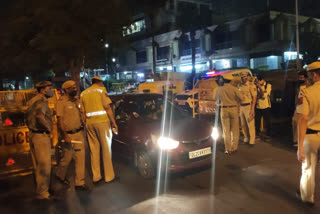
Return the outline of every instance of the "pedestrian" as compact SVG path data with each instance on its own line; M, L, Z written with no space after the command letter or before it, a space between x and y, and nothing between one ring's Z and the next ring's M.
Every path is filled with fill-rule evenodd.
M52 131L53 126L52 113L49 107L48 102L48 98L54 96L54 91L52 88L52 83L48 81L42 81L36 84L36 88L39 93L28 102L28 108L26 114L26 118L28 127L30 132L29 136L30 150L32 158L35 175L36 185L37 199L50 199L49 186L50 182L51 170L51 141L50 134Z
M249 81L248 77L248 73L242 72L240 76L241 76L241 84L239 85L239 89L243 95L244 99L240 104L240 119L242 128L244 135L244 143L249 145L252 146L255 144L255 123L254 119L255 113L255 108L257 97L257 89L255 85L250 82Z
M56 173L56 178L60 181L66 184L70 182L66 180L66 176L71 160L74 159L75 163L75 188L79 190L88 190L88 188L85 184L85 147L84 126L83 122L81 118L80 107L80 101L77 95L77 87L74 81L69 80L62 85L65 95L58 100L56 108L56 112L58 120L58 125L60 129L63 139L62 145L64 154L58 165Z
M308 75L306 71L300 71L298 74L298 86L296 91L297 91L295 98L295 107L297 106L298 96L299 95L301 90L307 87L307 81ZM295 111L293 116L292 118L292 122L293 146L297 147L298 145L298 118L299 120L297 112Z
M271 95L272 85L264 80L264 77L261 75L258 76L258 81L256 85L257 87L257 97L256 112L255 117L256 133L258 136L262 136L261 131L261 118L263 117L264 124L266 125L266 135L265 140L270 142L271 138L271 101L270 97Z
M102 150L102 155L104 171L104 181L109 182L113 180L115 176L112 163L111 154L112 132L110 122L112 123L115 134L119 131L113 115L112 109L110 105L112 103L103 84L101 77L92 77L92 86L82 92L80 97L81 109L83 116L84 120L86 120L86 125L91 156L91 164L93 176L93 182L96 183L102 180L100 165L100 146Z
M225 82L223 86L218 87L214 89L213 95L214 99L220 105L221 111L221 119L224 139L225 149L225 154L230 154L238 150L239 134L239 105L244 99L240 91L230 83L233 78L233 75L227 75L223 77Z
M301 200L309 205L314 205L315 180L317 159L318 159L318 153L320 146L320 99L319 95L320 87L320 62L315 62L307 66L308 77L312 80L313 85L309 87L302 89L299 94L296 112L299 118L298 127L298 149L297 154L298 160L302 162L302 173L300 183L300 191L297 192L297 194Z

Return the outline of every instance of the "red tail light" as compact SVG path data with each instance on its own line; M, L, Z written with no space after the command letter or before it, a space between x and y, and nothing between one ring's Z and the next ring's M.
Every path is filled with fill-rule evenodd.
M9 126L13 125L13 122L8 118L6 118L4 122L4 126Z
M6 166L10 166L15 164L15 161L11 158L9 158L6 164Z

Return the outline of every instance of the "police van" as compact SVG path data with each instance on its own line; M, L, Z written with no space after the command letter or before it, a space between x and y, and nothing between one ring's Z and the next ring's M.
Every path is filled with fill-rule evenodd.
M248 69L230 69L228 70L214 71L210 71L205 74L202 78L195 83L192 90L185 91L176 95L175 101L179 106L187 111L191 111L193 109L200 107L202 112L214 113L215 109L211 106L214 106L211 99L213 90L215 88L218 86L215 81L216 77L221 76L229 75L231 74L234 78L231 84L236 86L241 82L240 73L247 73L249 77L252 77L252 72Z
M25 114L28 107L27 104L29 100L37 94L37 90L30 90L8 91L0 91L0 178L3 178L13 176L30 174L32 169L32 160L29 145L29 130L26 124ZM57 125L55 116L53 116L54 125L52 135L52 152L54 157L54 149L58 142ZM59 96L55 89L55 96L48 99L50 109L52 110L52 115L55 115L55 106Z

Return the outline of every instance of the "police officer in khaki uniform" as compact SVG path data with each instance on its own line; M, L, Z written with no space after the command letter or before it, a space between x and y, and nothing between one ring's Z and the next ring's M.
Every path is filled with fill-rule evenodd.
M223 86L215 88L213 94L214 99L220 104L221 112L221 118L224 138L225 148L225 153L230 154L237 151L238 147L239 139L239 105L244 99L240 91L235 87L230 84L231 80L233 79L233 75L225 75L224 78L225 83Z
M239 89L243 95L244 99L240 104L240 115L241 125L243 130L244 136L244 143L248 143L248 141L250 146L255 144L255 121L254 123L255 108L257 97L257 89L255 85L249 82L248 78L248 74L242 71L241 76L241 84L239 85Z
M51 141L50 134L52 131L53 126L52 115L51 111L48 105L48 98L54 96L54 91L51 82L47 81L42 81L38 83L37 82L36 86L38 94L30 100L28 104L28 108L26 114L27 124L30 131L29 139L30 145L30 150L33 162L33 168L34 166L37 194L39 199L49 199L50 195L48 191L49 189L51 169Z
M298 139L298 150L297 152L298 160L302 162L302 174L300 182L300 191L298 194L302 201L310 205L314 204L315 181L316 167L317 162L318 152L320 148L320 99L319 95L320 89L320 62L315 62L307 66L308 77L311 79L314 84L312 86L302 89L299 96L297 105L296 112L299 118L298 127L299 132Z
M56 173L56 177L61 181L68 184L69 182L66 181L66 176L69 165L72 159L76 160L75 161L75 188L81 190L88 190L88 188L85 184L85 145L84 147L85 139L83 129L83 125L81 117L80 108L80 100L76 97L77 93L77 87L74 81L69 80L64 83L62 87L66 94L57 102L56 110L58 119L58 123L63 139L63 144L64 156L60 161Z
M93 176L93 182L97 183L102 179L100 167L100 146L102 150L102 155L104 170L104 181L109 182L113 180L115 176L112 163L111 154L112 133L111 128L110 121L115 129L114 133L118 133L118 128L113 116L112 108L110 107L111 101L100 77L92 77L92 86L87 89L81 93L81 110L83 114L83 118L86 120L86 124L89 144L91 155L91 164Z

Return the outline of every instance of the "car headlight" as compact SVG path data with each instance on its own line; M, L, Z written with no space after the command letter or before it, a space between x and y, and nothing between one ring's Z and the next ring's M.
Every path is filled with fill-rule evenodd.
M217 128L215 127L214 126L211 134L211 137L215 140L217 140L219 137L219 133Z
M158 138L157 142L159 146L162 150L171 150L177 148L179 145L179 141L176 141L170 138L166 137L162 137Z

